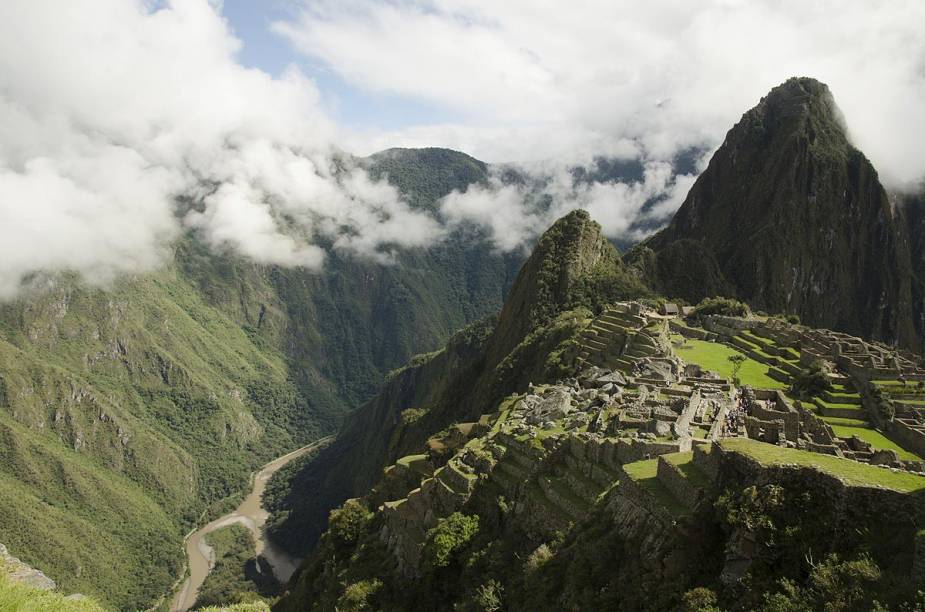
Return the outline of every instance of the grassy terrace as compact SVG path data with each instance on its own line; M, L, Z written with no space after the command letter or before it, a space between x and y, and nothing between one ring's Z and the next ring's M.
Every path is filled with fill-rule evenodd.
M684 507L667 489L657 478L657 472L658 458L624 464L623 469L630 478L646 490L663 506L676 516L680 516L687 511Z
M855 411L860 415L864 414L862 406L860 404L828 402L818 397L816 397L812 400L823 407L844 410Z
M913 453L906 450L879 432L869 427L863 426L848 426L831 423L831 419L826 419L832 427L834 434L841 438L848 438L855 436L872 445L874 449L886 449L896 451L901 460L917 460L920 458Z
M715 372L728 380L732 380L732 363L727 359L733 355L744 355L743 353L723 344L693 339L685 339L679 336L672 336L672 340L684 340L684 345L679 348L674 348L675 353L686 362L698 364L703 369ZM742 384L757 388L772 389L784 389L786 385L767 376L768 366L747 357L739 372L739 377Z
M693 451L687 451L662 455L663 459L672 465L677 467L686 478L695 486L700 489L706 489L711 486L711 482L703 472L693 462Z
M789 465L812 467L834 476L851 485L881 487L905 493L925 491L925 477L903 472L895 472L846 459L804 451L783 448L773 445L744 438L725 439L720 444L724 450L741 453L757 461L764 466Z

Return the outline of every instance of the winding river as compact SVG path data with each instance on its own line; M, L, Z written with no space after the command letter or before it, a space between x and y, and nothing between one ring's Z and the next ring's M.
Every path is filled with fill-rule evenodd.
M189 536L185 543L190 575L182 584L175 596L170 608L170 612L185 612L193 606L203 583L215 562L213 549L205 542L205 536L209 533L223 527L236 523L242 524L252 531L256 544L256 555L262 556L269 562L277 579L284 583L292 576L301 560L292 557L272 544L261 532L269 514L261 505L261 498L270 477L287 463L312 450L329 442L333 437L327 437L275 459L265 465L255 474L252 491L234 511L209 523Z

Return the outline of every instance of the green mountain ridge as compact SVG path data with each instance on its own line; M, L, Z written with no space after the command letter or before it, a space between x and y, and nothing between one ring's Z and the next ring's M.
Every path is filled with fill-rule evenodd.
M211 253L192 235L175 244L173 260L156 273L121 279L107 289L94 289L65 274L55 279L53 287L0 306L0 540L17 556L51 575L65 590L83 592L116 609L144 608L165 594L181 570L181 537L203 514L225 508L246 485L250 470L266 460L335 430L349 409L370 397L384 376L423 348L436 347L452 332L498 308L519 256L491 254L459 235L425 251L400 251L395 264L382 265L332 252L322 273L257 265L236 257ZM371 168L401 188L429 187L409 198L417 207L433 206L434 199L484 175L484 168L463 155L444 151L437 160L412 152L390 154L387 169L370 160Z

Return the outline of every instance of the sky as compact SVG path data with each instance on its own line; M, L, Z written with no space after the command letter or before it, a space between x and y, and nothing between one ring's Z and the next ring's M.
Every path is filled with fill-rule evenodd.
M475 223L489 229L486 249L523 249L559 215L577 206L588 209L612 239L639 239L638 220L665 223L697 177L676 172L671 160L682 150L714 151L736 120L774 86L795 75L813 76L828 84L843 111L854 143L870 157L888 188L902 190L918 185L925 174L925 4L919 0L704 0L699 2L604 0L378 0L6 0L0 4L0 299L13 299L48 276L68 269L97 284L164 265L178 236L190 231L218 253L231 252L258 262L322 270L329 248L390 264L398 248L422 248L446 239L455 225ZM497 181L445 197L435 213L414 210L388 183L373 181L344 154L366 155L392 146L442 146L464 151L488 162L517 164L546 179L543 188L554 203L549 209L534 209L535 195ZM575 184L567 169L599 156L639 160L646 172L639 180Z

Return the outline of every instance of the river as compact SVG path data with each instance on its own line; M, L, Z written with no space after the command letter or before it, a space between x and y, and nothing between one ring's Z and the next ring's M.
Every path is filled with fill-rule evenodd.
M255 474L252 491L234 511L209 523L189 536L185 543L185 547L190 575L183 583L174 598L170 608L170 612L185 612L193 606L203 583L214 565L214 551L205 541L205 536L209 533L223 527L236 523L243 524L252 531L256 544L256 555L261 555L269 562L277 579L283 583L287 582L297 568L301 560L292 557L272 544L262 533L262 528L270 514L262 507L261 499L267 483L272 475L289 462L310 451L329 442L333 438L327 437L275 459L265 465Z

